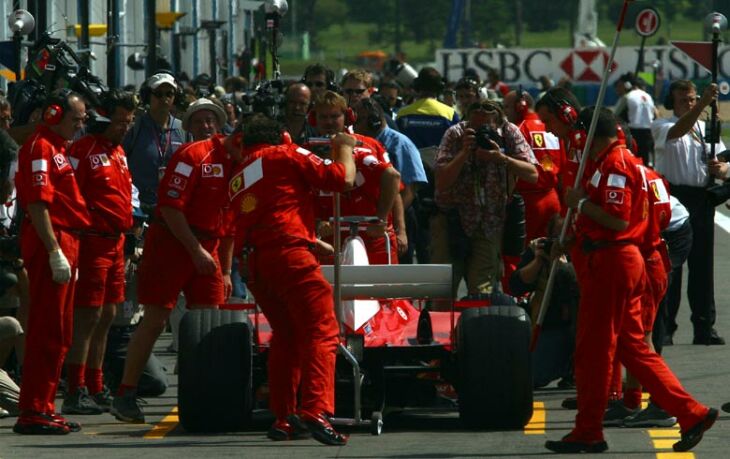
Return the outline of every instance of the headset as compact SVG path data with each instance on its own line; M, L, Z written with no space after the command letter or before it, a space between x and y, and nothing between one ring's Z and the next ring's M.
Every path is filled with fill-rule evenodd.
M686 80L678 80L671 83L669 87L666 95L663 102L664 107L669 110L674 110L674 99L673 92L683 86L689 86L686 88L682 88L682 90L692 88L694 88L694 85Z
M351 126L355 124L357 120L357 114L353 111L351 107L347 107L344 114L345 116L345 126ZM317 110L313 109L308 112L307 117L307 121L310 126L315 127L317 126L316 115L316 111Z
M177 87L175 90L175 94L173 103L177 103L183 99L184 95L180 82L172 72L168 70L157 70L151 77L144 81L140 88L140 99L143 105L148 105L150 101L152 90L149 86L149 80L154 76L160 74L167 74L173 77Z
M544 97L547 103L553 107L553 112L562 123L570 126L570 133L569 135L572 148L581 149L585 146L585 142L587 138L587 130L585 126L579 119L578 113L575 107L566 100L562 99L558 100L548 91Z
M69 107L68 99L72 96L78 94L67 88L63 88L54 91L49 95L45 102L42 117L43 122L48 125L54 126L59 124Z
M317 74L324 73L326 81L326 90L336 92L340 92L340 88L335 81L335 76L334 71L320 64L313 64L308 66L305 70L300 82L306 84L307 75L312 74Z
M438 84L431 88L427 89L423 88L424 82L420 75L413 80L412 85L413 89L420 93L422 91L435 92L438 94L442 93L446 87L446 83L443 77L438 79ZM424 84L432 84L437 83L435 79Z

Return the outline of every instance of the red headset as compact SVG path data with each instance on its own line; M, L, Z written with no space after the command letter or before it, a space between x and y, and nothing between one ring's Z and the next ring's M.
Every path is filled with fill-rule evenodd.
M585 147L585 142L587 138L587 133L584 125L580 122L577 110L568 101L555 99L551 94L547 93L546 95L554 109L554 113L560 121L570 127L570 137L571 147L581 150Z
M47 100L47 104L42 115L42 119L44 123L52 126L57 125L60 123L68 106L68 98L75 93L67 88L62 88L51 93Z
M355 124L357 120L357 116L355 112L348 106L345 111L345 126L351 126ZM315 127L317 126L316 115L316 110L312 108L307 115L307 121L310 126Z
M43 120L45 124L52 125L58 125L61 121L63 117L64 113L63 107L57 104L52 104L47 107L43 113Z
M521 85L519 85L517 93L517 99L515 103L515 110L518 115L520 119L524 119L525 115L528 113L529 109L528 103L525 97L525 93L523 90Z

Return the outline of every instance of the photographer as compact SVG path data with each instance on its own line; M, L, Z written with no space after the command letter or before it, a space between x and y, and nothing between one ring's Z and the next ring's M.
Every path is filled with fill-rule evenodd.
M562 378L559 386L572 381L572 360L575 336L575 322L579 293L575 270L565 256L561 256L559 260L553 292L546 317L543 323L543 329L532 358L533 384L535 388L545 387L554 380ZM529 308L532 324L536 321L547 283L550 267L552 246L556 239L550 238L538 238L531 241L525 250L515 272L511 275L509 283L512 294L520 296L530 293Z
M509 193L509 179L513 176L532 183L536 182L538 176L534 154L516 125L507 121L500 105L491 101L484 101L470 105L468 112L468 121L460 122L446 131L435 159L436 203L443 209L454 208L458 213L458 219L449 226L450 240L456 242L458 232L462 232L466 247L462 247L463 253L453 253L452 247L444 247L448 242L444 240L432 240L432 249L448 256L451 262L458 263L462 261L469 295L490 294L501 278L501 244L505 218L505 208ZM459 278L454 276L454 292L458 288Z
M689 210L693 236L692 246L687 262L689 271L687 290L694 332L693 344L708 345L724 345L725 341L714 328L716 314L714 292L714 258L715 204L706 191L715 178L724 179L728 177L728 165L708 156L711 148L706 141L706 124L699 119L705 108L718 98L719 91L716 84L708 85L698 101L695 85L689 80L678 80L671 84L664 106L674 111L672 117L655 121L651 126L655 143L656 169L666 177L670 184L671 193ZM668 294L668 310L677 310L681 297L681 268L677 273L678 284ZM725 147L720 140L715 151L724 151ZM666 331L671 336L675 330L670 329Z

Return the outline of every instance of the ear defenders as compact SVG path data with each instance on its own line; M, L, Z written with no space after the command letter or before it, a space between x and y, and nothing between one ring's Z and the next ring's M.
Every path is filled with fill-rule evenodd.
M350 126L354 125L357 120L357 117L354 111L349 106L345 111L345 126ZM315 127L317 126L316 115L316 110L312 109L307 115L307 121L310 126Z
M579 121L578 112L570 103L565 100L561 100L555 99L550 93L546 93L547 100L553 108L553 113L557 116L558 120L571 127L569 136L572 148L583 149L587 138L587 131L584 125Z
M59 124L68 109L68 98L74 93L70 89L64 88L59 90L58 90L51 93L46 101L42 116L43 123L53 126Z

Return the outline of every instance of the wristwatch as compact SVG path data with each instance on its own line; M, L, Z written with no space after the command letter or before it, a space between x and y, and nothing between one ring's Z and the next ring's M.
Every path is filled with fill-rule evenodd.
M581 198L578 202L577 209L578 214L582 213L583 206L586 205L584 204L590 200L586 197L583 197L585 198Z

